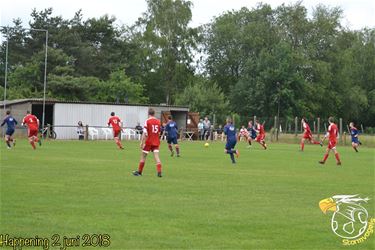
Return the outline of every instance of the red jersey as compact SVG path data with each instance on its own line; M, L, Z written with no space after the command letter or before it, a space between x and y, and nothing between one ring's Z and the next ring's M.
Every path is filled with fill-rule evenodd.
M114 131L122 130L121 129L120 125L121 121L120 118L116 116L113 116L109 118L108 125L111 125Z
M308 124L307 123L303 123L304 132L306 135L310 135L311 134L311 130Z
M260 135L264 135L265 133L264 126L259 123L257 125L257 129Z
M39 122L36 116L31 114L29 114L24 117L22 122L23 124L27 124L28 128L31 130L38 130L38 124Z
M329 137L329 141L332 142L336 142L337 140L338 133L338 129L336 124L333 123L329 125L328 129Z
M146 143L146 145L153 146L159 146L160 144L160 140L159 138L161 126L160 120L159 120L154 117L151 117L147 119L144 126L144 132L147 136Z

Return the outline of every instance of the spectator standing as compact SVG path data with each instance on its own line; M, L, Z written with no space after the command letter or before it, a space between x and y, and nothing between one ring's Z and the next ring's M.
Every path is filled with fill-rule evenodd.
M203 118L202 120L201 118L198 124L198 132L199 140L203 140L204 132Z
M204 137L204 139L207 140L208 140L208 139L210 135L211 123L207 116L206 116L203 122L203 127L204 133L203 131Z
M77 130L78 138L79 140L83 140L84 138L84 129L82 121L79 121L78 123Z

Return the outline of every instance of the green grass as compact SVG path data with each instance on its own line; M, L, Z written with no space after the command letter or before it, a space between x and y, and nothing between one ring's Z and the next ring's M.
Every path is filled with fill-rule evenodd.
M361 245L347 247L342 246L341 240L331 231L330 220L332 213L323 214L318 207L319 201L337 194L358 194L372 198L369 203L365 204L370 216L375 217L374 164L374 149L362 147L357 155L350 147L338 147L344 166L337 167L332 153L324 168L316 162L322 158L324 149L319 146L306 145L304 153L300 152L297 144L269 144L269 150L261 150L259 144L248 150L244 142L237 146L242 153L236 165L232 167L228 155L223 154L223 143L213 143L206 149L201 142L186 142L181 144L182 158L170 158L165 142L161 147L164 178L157 178L153 159L147 159L143 177L133 177L130 172L137 168L140 153L138 142L125 142L126 151L117 150L114 142L48 141L34 152L25 140L20 140L14 150L8 150L1 144L1 166L0 171L1 203L0 234L28 237L50 237L54 234L71 237L86 234L109 234L111 238L111 249L174 249L179 248L204 249L374 249L374 235Z

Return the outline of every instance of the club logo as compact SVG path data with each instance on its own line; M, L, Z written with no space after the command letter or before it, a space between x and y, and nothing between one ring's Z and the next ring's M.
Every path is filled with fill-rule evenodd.
M332 211L333 213L331 220L331 227L333 232L338 236L343 239L343 245L353 245L361 243L367 239L372 234L374 229L375 219L369 217L367 210L361 205L368 202L370 198L362 198L357 195L335 195L330 198L324 199L319 202L319 207L325 215L328 211Z

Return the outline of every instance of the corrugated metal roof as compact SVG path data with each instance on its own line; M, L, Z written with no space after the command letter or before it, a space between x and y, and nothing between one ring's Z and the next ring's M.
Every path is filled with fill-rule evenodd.
M69 101L53 99L46 99L46 104L64 103L68 103L75 104L73 103L80 104L91 104L112 105L133 106L155 107L167 107L184 108L188 109L189 107L185 106L157 104L137 104L110 102L99 102L79 101ZM37 103L43 103L43 99L41 98L30 98L28 99L21 99L7 100L6 102L6 106L30 102L34 104ZM4 101L0 101L0 107L4 107Z

